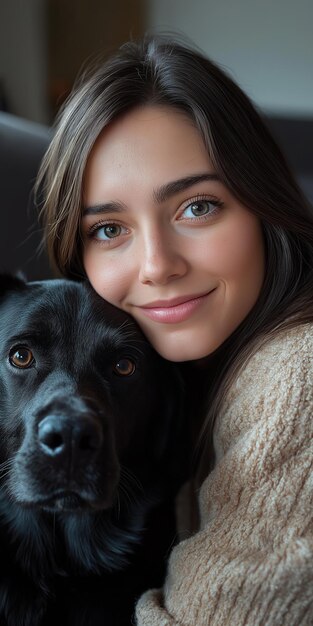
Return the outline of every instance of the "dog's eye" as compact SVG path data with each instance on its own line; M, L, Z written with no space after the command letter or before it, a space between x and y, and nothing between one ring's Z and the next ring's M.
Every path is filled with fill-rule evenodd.
M9 356L9 361L12 366L22 369L28 368L33 364L34 360L33 354L30 349L25 347L21 346L19 348L15 347L10 351Z
M133 374L136 368L135 363L131 360L127 358L122 358L114 365L113 372L121 376L129 376Z

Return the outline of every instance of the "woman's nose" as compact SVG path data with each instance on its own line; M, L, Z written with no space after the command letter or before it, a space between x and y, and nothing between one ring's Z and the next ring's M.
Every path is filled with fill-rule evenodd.
M165 241L163 237L151 236L145 244L140 265L139 278L142 283L147 284L165 284L172 280L179 278L185 275L188 267L187 262L181 251L171 241Z

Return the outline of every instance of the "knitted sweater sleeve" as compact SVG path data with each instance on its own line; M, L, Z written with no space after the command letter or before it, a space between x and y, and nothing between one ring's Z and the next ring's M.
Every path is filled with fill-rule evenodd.
M313 340L312 325L306 325L285 332L267 344L253 356L232 387L224 403L215 431L216 465L201 487L200 494L201 528L197 533L175 547L169 560L168 573L164 589L147 591L139 600L136 612L137 626L313 626L313 620Z

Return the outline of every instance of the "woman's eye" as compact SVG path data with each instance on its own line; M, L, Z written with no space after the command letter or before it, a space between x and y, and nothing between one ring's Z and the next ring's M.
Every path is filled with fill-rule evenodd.
M181 218L186 219L190 219L214 214L217 210L218 203L207 200L198 200L189 204L181 214Z
M115 224L112 223L100 226L93 230L93 236L100 240L104 240L113 239L121 235L123 231L122 227L118 224Z

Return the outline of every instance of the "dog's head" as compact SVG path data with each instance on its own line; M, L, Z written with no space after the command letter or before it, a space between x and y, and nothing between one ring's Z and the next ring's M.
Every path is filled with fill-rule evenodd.
M87 284L61 280L27 283L17 278L1 276L0 283L0 484L2 493L23 509L34 509L56 513L81 515L86 511L111 511L125 498L138 498L141 492L163 480L170 467L169 451L174 441L179 409L181 389L176 369L157 355L131 318L96 295Z

